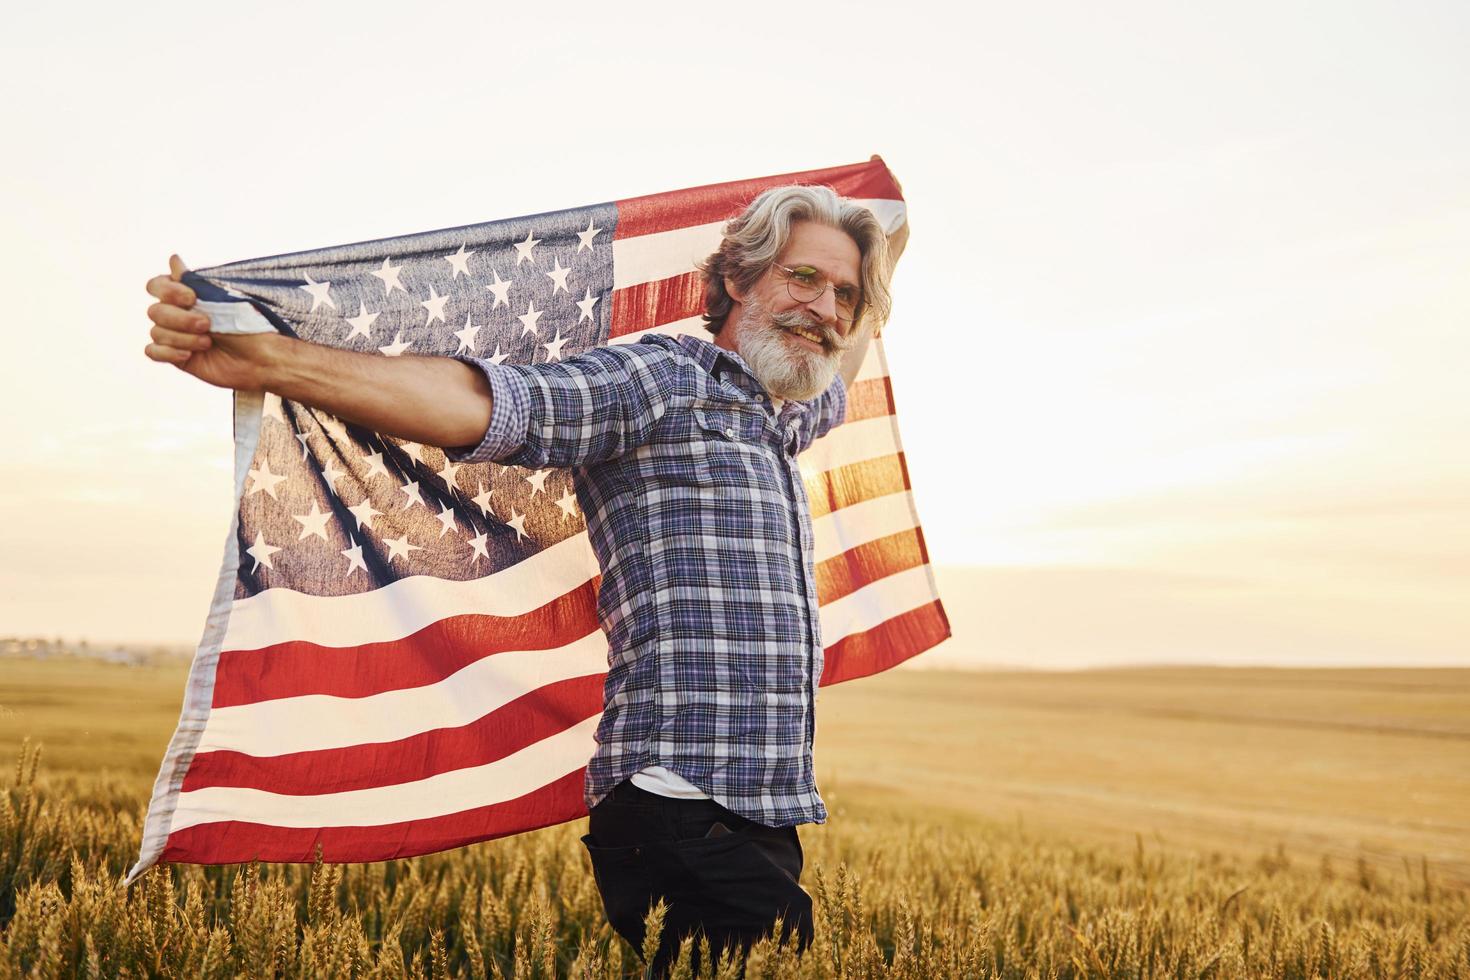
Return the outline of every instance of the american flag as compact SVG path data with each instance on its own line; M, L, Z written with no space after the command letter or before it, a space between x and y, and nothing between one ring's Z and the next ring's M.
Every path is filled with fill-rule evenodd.
M377 861L426 853L563 822L584 815L583 776L601 706L607 646L594 614L598 572L568 471L532 471L494 464L454 465L439 449L387 438L274 395L236 395L236 510L205 632L194 658L179 724L156 781L134 878L156 862L219 863L250 861ZM820 183L867 204L892 237L904 233L905 207L889 169L876 157L862 164L710 186L409 236L233 263L188 276L219 332L278 330L320 343L384 355L468 353L514 364L553 361L601 344L634 342L649 332L702 334L703 283L694 265L718 245L724 223L769 186ZM949 635L912 499L881 341L875 340L850 396L847 420L800 457L812 513L826 661L823 685L875 673L922 652Z

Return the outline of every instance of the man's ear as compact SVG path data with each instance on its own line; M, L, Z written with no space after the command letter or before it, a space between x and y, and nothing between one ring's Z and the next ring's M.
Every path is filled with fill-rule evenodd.
M724 276L723 281L726 292L735 301L743 303L744 299L744 295L743 291L739 290L733 279L729 276Z

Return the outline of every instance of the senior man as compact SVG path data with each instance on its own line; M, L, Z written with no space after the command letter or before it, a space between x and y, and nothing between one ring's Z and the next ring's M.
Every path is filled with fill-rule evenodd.
M382 433L444 448L460 461L571 468L602 575L597 610L610 650L602 716L585 786L591 818L585 842L611 925L640 949L645 913L660 898L669 904L664 934L651 971L662 974L683 937L702 933L716 950L744 948L782 922L783 935L805 948L812 936L811 899L798 884L804 860L795 825L827 819L812 773L813 695L823 668L810 517L796 455L845 418L846 397L873 332L888 316L890 263L883 228L867 209L823 187L787 186L761 193L732 223L706 264L706 324L714 339L654 336L638 343L597 348L557 363L500 366L474 357L383 357L328 348L280 335L212 335L174 256L170 274L150 280L152 336L146 355L221 387L275 393Z

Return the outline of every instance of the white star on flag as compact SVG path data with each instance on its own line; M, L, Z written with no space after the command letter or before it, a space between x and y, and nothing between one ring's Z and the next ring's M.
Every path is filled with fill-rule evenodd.
M262 564L271 569L274 567L270 556L283 549L265 544L262 533L258 531L253 545L245 550L256 561L251 573L257 571Z
M404 352L412 346L411 342L402 340L402 331L396 331L393 343L377 348L384 354L391 357L401 356Z
M541 240L533 238L533 233L529 231L524 242L517 243L513 243L518 254L516 265L518 266L523 261L531 261L534 269L534 261L532 252L535 246L540 244Z
M453 270L451 280L462 274L471 279L468 268L468 261L470 256L476 253L466 251L466 246L462 244L457 252L443 257L449 262Z
M587 230L576 233L579 238L578 254L584 249L589 249L593 248L593 239L602 229L595 227L592 219L590 217Z
M379 278L384 283L385 295L390 295L394 288L407 292L398 279L402 266L392 266L390 258L385 258L380 269L371 271L371 274Z
M572 338L563 338L558 328L556 336L553 341L543 343L542 346L547 350L547 361L559 360L561 355L561 348Z
M460 342L455 354L472 351L478 334L482 327L473 325L471 316L467 315L465 326L453 334Z
M417 481L411 481L406 483L399 488L401 492L404 492L409 499L409 503L405 504L405 509L412 506L415 502L422 506L428 507L421 496L419 486Z
M313 500L310 513L302 515L291 515L293 519L301 523L303 527L298 539L299 541L310 535L320 536L324 541L328 539L326 531L326 523L332 516L330 512L322 513L317 502Z
M359 531L364 530L375 517L382 516L382 512L373 508L370 500L365 498L362 502L347 509L352 513L357 522Z
M310 312L314 312L320 305L324 304L335 310L336 308L334 301L330 298L329 291L331 285L330 281L317 282L307 273L303 273L307 283L297 288L305 289L311 296L313 301Z
M489 558L487 548L487 536L482 532L470 539L469 543L474 550L474 555L472 561L476 561L480 558L485 558L488 562Z
M592 295L590 289L585 291L584 300L577 301L576 305L581 312L578 321L579 324L584 320L590 320L594 318L593 309L601 297Z
M328 460L323 467L322 475L328 487L335 495L336 491L336 481L340 479L346 474L336 469L334 461Z
M440 537L447 533L455 529L455 513L453 509L445 505L441 504L441 511L437 518L441 523L441 528Z
M248 474L252 480L252 485L247 495L262 490L274 499L279 499L276 495L276 485L288 478L282 475L273 474L270 469L268 459L264 459L260 469L251 469Z
M349 559L349 567L343 577L350 576L354 570L361 569L367 573L367 568L362 556L362 547L349 534L349 541L352 546L347 549L343 549L341 553Z
M349 340L358 335L371 339L370 331L377 318L382 314L380 312L372 313L367 312L365 300L358 315L346 319L353 327L345 339Z
M445 483L451 493L456 490L456 479L458 472L462 467L458 464L454 464L446 458L443 468L436 473Z
M432 285L430 285L430 298L421 301L421 305L428 311L428 319L425 326L430 326L437 320L444 323L443 309L445 304L448 300L449 296L439 296Z
M516 531L518 540L528 539L524 526L525 515L517 512L512 508L513 518L505 523Z
M577 499L570 489L566 489L563 494L555 503L562 511L565 516L570 518L575 516L578 508Z
M566 282L566 278L571 269L560 267L559 257L554 259L554 266L552 270L543 274L553 281L553 296L559 291L564 291L569 292Z
M508 292L512 282L502 280L497 270L491 269L495 281L485 287L495 295L495 300L492 306L492 310L501 305L508 305Z
M537 335L537 322L544 311L539 311L534 308L534 303L532 300L528 305L527 313L516 317L523 323L523 335L527 333L533 335Z
M481 493L472 498L472 501L480 507L482 514L488 517L493 517L493 511L491 507L492 497L491 485L487 483Z
M383 542L388 546L390 552L389 557L390 562L396 557L402 556L407 561L411 552L417 550L424 550L419 546L413 545L407 541L407 533L398 538L384 538Z
M383 459L381 451L363 456L369 465L368 471L363 478L365 480L369 479L378 474L385 476L389 475L387 470L383 463Z

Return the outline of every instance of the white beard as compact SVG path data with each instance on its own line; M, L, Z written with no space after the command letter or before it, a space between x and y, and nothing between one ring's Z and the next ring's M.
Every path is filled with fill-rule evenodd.
M737 326L736 348L754 375L774 397L786 400L804 401L816 398L830 386L840 367L842 356L851 347L849 342L811 317L795 311L773 314L760 304L750 300L746 305ZM824 337L826 353L807 350L791 341L788 326L801 326Z

